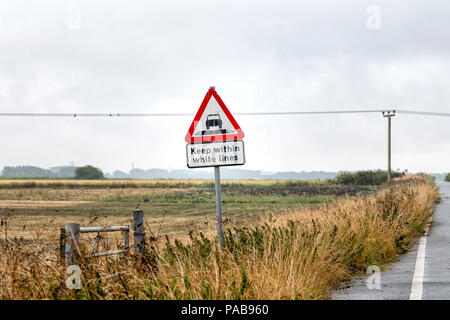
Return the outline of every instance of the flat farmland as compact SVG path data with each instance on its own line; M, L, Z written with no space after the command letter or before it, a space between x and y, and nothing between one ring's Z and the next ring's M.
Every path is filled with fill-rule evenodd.
M93 181L69 180L0 180L0 208L1 230L3 237L12 238L35 239L46 229L47 237L56 238L61 227L70 222L77 222L83 226L132 225L132 211L138 207L144 211L148 232L147 236L160 237L165 235L182 239L192 232L210 234L214 233L216 229L214 184L212 180L97 180ZM259 181L249 180L231 181L223 180L222 185L224 227L231 226L254 225L273 213L278 214L300 209L313 210L323 204L332 202L338 199L376 192L376 187L354 187L333 185L323 181Z
M17 181L0 184L0 299L231 299L328 299L332 289L345 283L355 274L365 273L369 265L383 266L394 261L401 254L409 250L416 236L423 233L439 197L436 185L424 176L419 175L395 179L378 187L336 185L330 182L318 181L223 181L224 248L219 249L216 234L215 201L212 181L126 181L66 181ZM103 234L97 243L95 233L80 235L77 263L82 271L83 286L78 290L69 289L62 280L68 276L66 268L61 268L59 229L69 222L77 222L84 226L107 226L131 223L132 211L138 207L144 210L147 236L145 252L137 257L134 249L129 256L85 257L100 252L123 249L125 243L120 232Z

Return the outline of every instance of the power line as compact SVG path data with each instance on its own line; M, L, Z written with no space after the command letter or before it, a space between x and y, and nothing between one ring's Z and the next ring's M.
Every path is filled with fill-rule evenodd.
M72 118L81 117L156 117L179 116L194 116L194 114L188 113L0 113L0 116L5 117L74 117ZM263 115L304 115L327 114L373 113L385 112L389 110L337 110L335 111L299 111L277 112L253 112L236 113L234 114L244 116Z
M0 113L0 116L7 117L74 117L72 118L81 117L155 117L176 116L191 116L194 114L188 113L122 113L124 114L118 113Z
M276 112L249 112L235 113L236 115L243 116L263 116L286 115L311 115L334 114L353 114L372 113L395 112L399 113L429 116L437 116L450 117L450 113L434 112L419 111L396 109L374 109L370 110L334 110L312 111L298 111ZM16 113L0 113L0 117L70 117L74 118L81 117L108 117L110 118L117 117L179 117L195 116L191 113L20 113L14 112Z
M0 113L0 116L21 117L91 117L154 117L177 116L195 116L191 113ZM237 115L247 116L250 115L303 115L326 114L337 114L360 113L378 113L387 111L389 110L377 110L340 110L318 111L299 111L277 112L252 112L234 113Z
M409 114L422 115L433 116L437 116L450 117L450 113L432 112L419 111L405 110L397 110L398 113Z
M240 113L236 113L236 115L244 115L242 116L251 115L305 115L326 114L346 114L355 113L353 114L360 113L378 113L387 111L389 110L332 110L330 111L299 111L277 112L254 112Z

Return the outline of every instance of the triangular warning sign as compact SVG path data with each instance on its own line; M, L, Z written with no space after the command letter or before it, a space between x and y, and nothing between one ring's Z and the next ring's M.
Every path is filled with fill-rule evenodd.
M191 125L185 138L187 143L200 143L218 141L226 141L242 139L245 135L234 118L213 87L211 87L208 91Z

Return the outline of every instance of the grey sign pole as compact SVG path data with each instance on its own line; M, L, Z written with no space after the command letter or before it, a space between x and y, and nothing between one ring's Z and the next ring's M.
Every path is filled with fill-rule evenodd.
M224 248L223 247L224 237L223 233L222 218L222 205L221 194L220 173L220 169L219 165L214 167L215 179L215 185L216 205L217 227L219 239L220 247Z
M395 110L391 110L393 111L384 111L382 112L383 116L388 118L388 166L387 179L388 181L391 180L391 118L395 116Z

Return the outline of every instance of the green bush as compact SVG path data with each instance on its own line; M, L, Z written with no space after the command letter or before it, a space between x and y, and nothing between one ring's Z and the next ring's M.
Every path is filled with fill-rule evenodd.
M92 180L103 179L104 177L103 172L99 169L89 165L88 166L80 167L76 168L75 173L75 179L87 179Z
M342 173L335 177L333 180L334 183L348 185L380 185L387 181L387 171L381 170L367 170L363 171L359 171L350 173ZM392 170L391 175L392 178L400 177L401 173Z
M445 181L450 182L450 173L448 174L447 175L445 179Z

